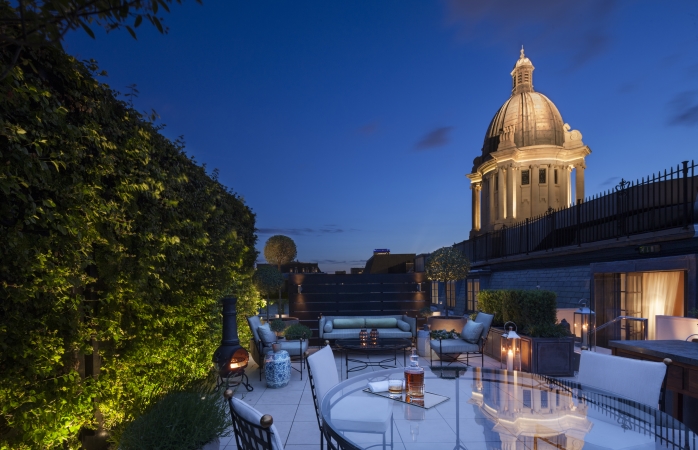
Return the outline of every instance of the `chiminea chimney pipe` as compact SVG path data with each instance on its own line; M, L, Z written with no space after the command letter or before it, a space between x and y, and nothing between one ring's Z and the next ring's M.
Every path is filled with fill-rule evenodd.
M237 328L237 315L236 308L237 298L233 296L222 298L223 306L222 337L221 346L239 346L240 344Z

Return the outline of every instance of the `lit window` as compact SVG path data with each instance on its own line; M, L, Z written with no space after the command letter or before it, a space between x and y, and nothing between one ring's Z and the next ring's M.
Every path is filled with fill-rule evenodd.
M544 168L540 168L539 171L539 183L541 184L545 184L546 182L546 169Z
M467 293L466 291L467 298L467 310L470 312L474 312L478 310L478 299L480 287L479 279L467 279Z

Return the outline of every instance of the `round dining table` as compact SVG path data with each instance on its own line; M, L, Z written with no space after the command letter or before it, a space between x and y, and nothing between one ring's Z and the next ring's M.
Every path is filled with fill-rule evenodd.
M396 449L512 449L648 449L653 448L698 449L696 435L680 422L662 411L600 390L579 385L573 380L560 380L523 372L483 368L468 367L462 371L450 372L451 378L441 378L439 373L425 369L425 402L410 403L405 394L392 396L387 392L369 392L367 384L386 380L393 374L401 374L403 368L376 371L350 378L331 388L322 400L320 408L323 421L323 434L330 448L347 449L385 448Z

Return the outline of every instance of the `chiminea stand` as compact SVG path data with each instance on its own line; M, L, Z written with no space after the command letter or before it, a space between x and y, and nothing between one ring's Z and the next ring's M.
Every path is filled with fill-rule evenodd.
M220 375L217 377L216 390L220 389L223 385L225 389L232 388L242 385L246 388L248 392L252 392L254 388L249 384L249 380L247 374L243 371L231 371L225 376Z

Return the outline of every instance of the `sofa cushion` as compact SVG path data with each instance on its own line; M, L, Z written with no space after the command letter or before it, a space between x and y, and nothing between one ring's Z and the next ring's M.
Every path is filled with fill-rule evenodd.
M339 329L356 328L360 329L365 327L365 321L363 317L358 317L354 318L339 318L333 320L333 327Z
M381 317L373 318L369 317L365 319L365 324L366 328L395 328L397 325L397 319L393 318L385 318Z
M411 325L406 322L402 320L397 320L397 327L402 331L408 332L411 331Z
M473 344L477 344L481 336L484 329L484 324L476 322L472 320L468 320L464 326L461 333L461 338L465 341Z
M333 322L331 321L327 321L324 326L323 330L325 333L329 333L333 331Z
M270 345L272 343L276 342L277 340L276 334L271 330L269 324L265 324L258 327L257 331L264 346Z

